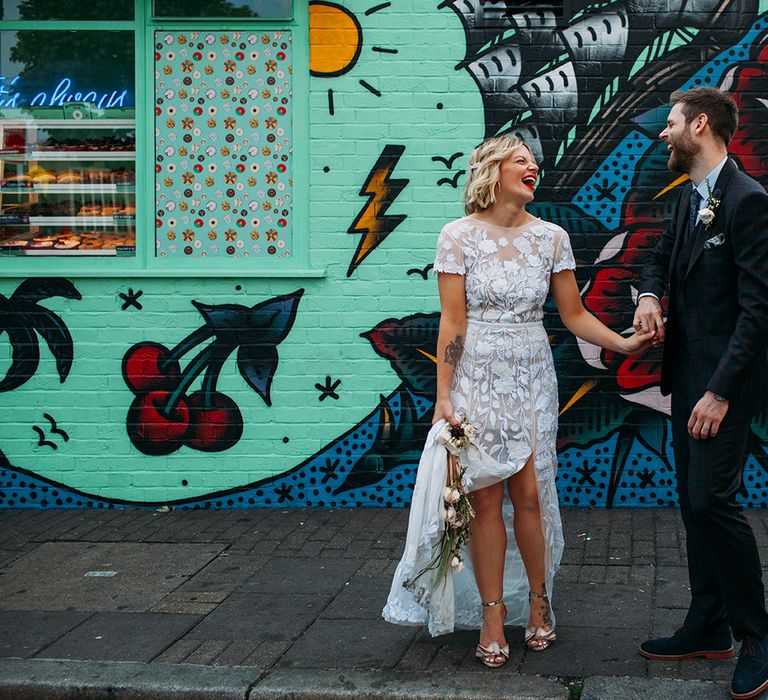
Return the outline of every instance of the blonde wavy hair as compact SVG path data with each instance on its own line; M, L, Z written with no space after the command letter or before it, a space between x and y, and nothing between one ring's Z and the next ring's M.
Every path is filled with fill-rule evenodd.
M501 135L486 140L474 150L469 159L469 168L463 191L464 211L469 215L486 209L495 203L496 199L495 191L500 178L500 164L522 145L531 150L522 138L515 136Z

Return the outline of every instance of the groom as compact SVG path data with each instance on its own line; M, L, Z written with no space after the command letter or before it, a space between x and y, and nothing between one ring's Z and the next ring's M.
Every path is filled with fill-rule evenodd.
M637 329L655 331L658 342L664 341L661 381L662 395L672 394L672 431L679 501L687 536L687 553L692 600L682 628L671 637L642 642L639 653L650 659L677 660L699 657L714 659L733 657L732 635L743 643L730 690L734 699L754 698L768 687L768 625L760 561L754 535L736 499L742 479L745 446L752 416L766 403L766 348L768 344L768 195L761 185L739 170L726 151L738 122L738 108L730 96L711 87L673 93L667 124L659 136L669 149L668 169L689 175L690 182L682 186L675 213L644 268L634 324ZM668 316L665 330L659 299L668 293Z

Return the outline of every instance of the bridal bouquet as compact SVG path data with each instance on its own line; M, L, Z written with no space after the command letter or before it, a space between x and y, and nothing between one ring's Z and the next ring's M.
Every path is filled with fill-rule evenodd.
M448 465L446 483L442 493L444 509L444 528L433 559L410 583L414 582L428 571L435 570L438 581L447 575L450 566L457 573L464 568L462 547L468 543L470 532L470 522L475 514L466 492L465 473L467 468L462 466L459 458L462 452L471 444L475 434L473 427L465 421L456 426L447 424L438 438L445 446L448 452Z

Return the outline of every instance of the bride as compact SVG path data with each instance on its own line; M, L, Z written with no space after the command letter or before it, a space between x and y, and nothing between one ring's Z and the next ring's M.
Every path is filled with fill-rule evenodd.
M526 625L525 643L531 651L545 651L556 638L551 601L553 580L564 544L555 483L558 400L556 379L547 333L543 325L543 304L550 289L565 327L583 340L623 354L635 354L658 342L652 333L624 337L607 328L583 307L573 270L575 263L567 233L558 226L530 215L524 207L533 200L539 169L529 148L518 137L500 136L485 141L471 154L464 194L466 216L446 225L439 236L435 263L441 304L441 317L437 349L437 395L431 431L421 460L411 508L405 553L396 572L383 617L396 624L429 624L431 634L450 632L455 626L481 629L475 655L489 668L501 667L510 657L503 624ZM474 427L473 446L462 454L467 490L475 515L470 524L469 565L427 588L418 574L430 560L441 533L443 513L437 511L446 473L432 468L446 452L437 437L446 422L456 426L462 419ZM509 539L503 511L505 486L510 498L513 527Z

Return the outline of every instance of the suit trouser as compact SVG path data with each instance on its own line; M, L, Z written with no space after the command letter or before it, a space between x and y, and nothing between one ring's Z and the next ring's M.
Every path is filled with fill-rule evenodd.
M736 498L742 477L745 447L750 428L750 416L736 406L730 407L715 439L695 440L688 435L687 423L693 408L702 395L693 395L696 384L689 375L691 363L686 364L677 375L672 392L672 426L679 501L687 536L687 553L692 599L684 625L692 631L709 634L725 630L730 625L736 640L748 635L762 639L768 635L768 616L766 612L760 560L754 534Z

